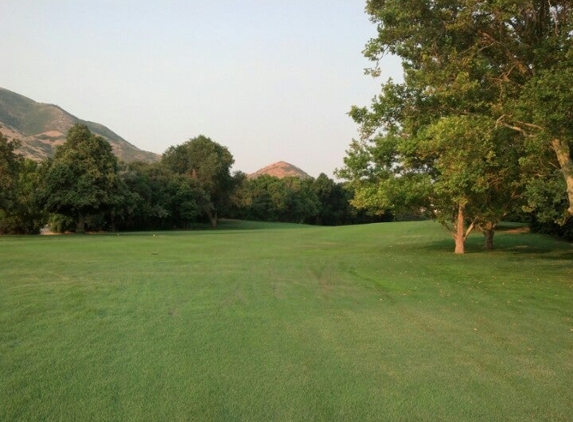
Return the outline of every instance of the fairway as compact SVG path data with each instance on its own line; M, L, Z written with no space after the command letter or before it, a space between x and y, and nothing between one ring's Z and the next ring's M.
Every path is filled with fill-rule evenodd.
M481 233L469 237L466 256L455 255L449 234L434 222L410 222L341 227L323 227L226 221L216 230L52 236L0 237L0 421L539 421L573 421L573 245L513 229L496 233L496 251L483 252Z

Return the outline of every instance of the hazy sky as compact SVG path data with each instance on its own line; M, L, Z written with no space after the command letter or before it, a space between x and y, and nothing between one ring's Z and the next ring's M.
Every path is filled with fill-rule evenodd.
M357 126L346 114L352 105L367 105L379 91L380 83L389 77L400 78L401 69L396 59L385 62L382 78L376 81L362 72L370 63L361 54L367 40L377 33L364 11L365 1L355 0L187 0L35 0L0 0L1 27L0 32L0 86L38 101L56 104L78 117L105 125L141 149L161 153L167 148L202 134L229 148L235 159L234 169L249 173L273 162L283 160L298 166L313 176L323 172L330 176L336 167L340 167L348 145L357 135Z

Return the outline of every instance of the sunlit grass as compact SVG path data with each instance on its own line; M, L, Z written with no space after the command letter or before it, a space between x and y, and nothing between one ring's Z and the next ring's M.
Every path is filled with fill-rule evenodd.
M0 238L0 420L133 421L152 420L247 421L572 421L573 395L573 245L535 235L503 232L496 235L497 251L482 252L480 235L470 237L467 256L454 256L452 242L438 225L429 222L399 223L333 228L228 222L215 231L137 233L105 235Z

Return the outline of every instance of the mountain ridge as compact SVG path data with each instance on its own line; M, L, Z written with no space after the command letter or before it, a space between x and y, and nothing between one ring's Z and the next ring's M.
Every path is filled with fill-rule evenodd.
M85 124L93 133L102 137L108 141L112 147L114 154L120 159L127 162L139 161L154 162L160 160L160 155L139 149L102 124L81 119L73 115L59 106L54 104L40 103L15 92L0 87L0 131L8 138L20 140L22 144L18 151L25 156L38 161L53 156L56 147L65 142L67 132L75 123Z

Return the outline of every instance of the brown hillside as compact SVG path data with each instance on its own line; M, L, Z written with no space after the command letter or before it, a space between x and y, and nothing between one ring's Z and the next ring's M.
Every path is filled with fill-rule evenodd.
M115 155L120 159L127 162L138 161L156 162L160 159L160 155L150 152L144 151L134 146L106 127L100 124L79 119L56 105L39 103L14 92L0 88L0 132L10 139L17 139L21 141L21 146L18 151L26 157L36 160L42 160L53 155L57 146L65 142L67 132L74 124L79 123L85 124L94 134L101 136L109 142Z
M289 163L282 161L280 161L269 165L253 173L248 176L250 178L254 178L258 177L262 175L267 175L276 177L281 178L288 177L311 178L308 174L299 168Z

